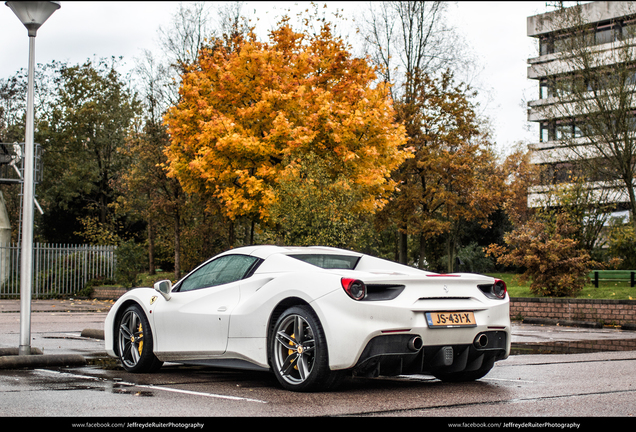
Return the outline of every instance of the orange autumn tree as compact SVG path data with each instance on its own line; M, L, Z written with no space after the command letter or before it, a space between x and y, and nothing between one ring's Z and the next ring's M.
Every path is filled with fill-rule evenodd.
M220 205L223 213L231 222L241 218L276 225L270 210L282 193L278 183L301 182L308 171L302 169L306 154L319 158L328 174L346 188L355 189L356 202L347 210L353 212L374 212L383 207L395 186L390 174L409 154L402 148L406 141L404 128L394 122L394 112L385 84L375 85L376 73L366 60L353 57L342 39L333 35L330 23L324 22L316 34L306 25L304 32L295 32L286 17L269 36L269 42L259 42L252 32L246 38L236 37L229 43L216 42L201 50L198 60L183 76L179 103L169 109L164 119L172 140L167 152L170 175L178 178L186 192L211 195Z

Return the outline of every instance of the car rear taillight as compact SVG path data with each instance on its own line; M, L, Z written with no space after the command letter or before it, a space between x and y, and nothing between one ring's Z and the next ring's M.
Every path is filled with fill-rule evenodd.
M341 281L342 286L346 293L353 299L358 301L364 299L366 292L366 288L365 284L361 281L356 279L348 278L342 278Z
M496 279L495 280L493 287L493 291L492 291L495 296L500 299L504 299L506 295L507 289L506 283L502 280Z
M476 285L488 298L495 299L505 299L507 291L506 283L503 280L495 279L494 280L493 284L482 284Z

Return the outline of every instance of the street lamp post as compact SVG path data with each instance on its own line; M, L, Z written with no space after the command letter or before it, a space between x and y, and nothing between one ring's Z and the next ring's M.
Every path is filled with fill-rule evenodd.
M48 1L8 1L4 4L12 10L28 30L29 44L27 110L25 130L25 141L24 164L22 226L20 282L20 342L18 355L31 355L31 302L33 271L33 241L34 195L34 75L35 53L35 39L38 28L60 7L60 2Z

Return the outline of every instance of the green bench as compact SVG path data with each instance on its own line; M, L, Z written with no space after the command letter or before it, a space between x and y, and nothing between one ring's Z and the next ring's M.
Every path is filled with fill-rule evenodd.
M600 280L605 282L610 281L616 282L625 281L630 281L630 286L633 287L636 285L636 271L632 270L595 270L590 273L590 279L592 280L595 287L598 288Z

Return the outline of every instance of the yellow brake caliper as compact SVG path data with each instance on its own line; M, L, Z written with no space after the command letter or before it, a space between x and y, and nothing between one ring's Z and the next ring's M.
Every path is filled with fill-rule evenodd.
M291 355L294 351L293 349L289 349L288 351L288 355ZM292 334L290 335L291 339L294 339L296 335ZM289 343L290 346L293 346L294 344L291 340ZM298 369L297 365L294 365L294 369ZM295 362L293 361L295 360L291 360L291 363Z
M138 348L139 355L143 354L142 353L143 347L143 330L142 325L140 322L139 325L138 329L139 335L138 339L140 339L139 345Z

